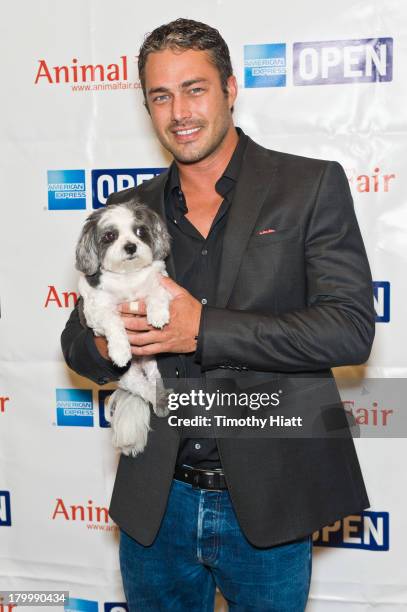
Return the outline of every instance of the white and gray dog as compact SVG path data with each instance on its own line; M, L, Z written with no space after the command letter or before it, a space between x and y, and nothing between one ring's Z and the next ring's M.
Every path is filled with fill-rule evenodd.
M87 218L76 248L76 267L82 273L79 283L79 291L83 299L86 322L96 336L106 336L109 356L117 366L124 366L132 359L131 366L118 382L118 388L111 396L108 407L112 416L113 444L125 454L135 456L144 450L150 428L150 402L155 413L159 416L167 415L167 395L155 359L150 357L133 357L124 324L117 310L117 304L143 299L146 305L148 323L157 328L162 328L169 320L169 303L171 296L160 283L160 275L166 275L164 260L169 251L170 239L164 224L157 214L139 201L109 205L94 212Z

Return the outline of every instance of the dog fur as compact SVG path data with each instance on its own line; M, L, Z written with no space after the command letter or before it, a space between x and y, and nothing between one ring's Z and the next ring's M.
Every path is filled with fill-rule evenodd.
M76 267L80 271L79 290L84 302L84 313L88 327L92 328L95 336L106 336L109 356L117 366L125 366L131 359L131 366L118 382L118 389L111 395L108 407L110 411L113 434L113 444L125 454L135 456L145 449L150 428L150 403L157 416L167 416L167 394L155 360L151 357L133 357L123 321L117 310L117 304L145 300L148 323L159 329L169 322L169 310L170 294L160 283L160 275L166 275L164 259L169 253L170 239L164 223L156 213L137 200L121 204L114 204L97 210L88 217L79 238L76 250Z

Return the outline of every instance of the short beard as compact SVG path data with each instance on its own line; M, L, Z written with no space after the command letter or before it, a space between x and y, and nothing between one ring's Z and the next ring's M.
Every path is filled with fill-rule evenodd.
M196 152L195 155L184 157L180 155L175 151L169 150L169 151L177 162L187 165L188 164L193 164L201 161L205 159L214 153L218 149L225 138L230 127L229 123L225 123L221 132L215 142L210 143L206 149Z

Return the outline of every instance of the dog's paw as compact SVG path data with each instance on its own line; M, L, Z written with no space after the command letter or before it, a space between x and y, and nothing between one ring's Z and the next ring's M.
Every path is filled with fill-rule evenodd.
M151 325L156 328L161 328L169 322L169 309L163 309L161 305L161 307L150 307L147 312L147 322Z
M121 452L121 453L127 456L135 457L143 452L144 448L144 445L143 447L133 446L124 446L120 448Z
M114 343L108 343L108 352L111 359L117 366L122 367L126 365L130 361L132 357L131 349L129 343L126 338L122 340L115 339Z

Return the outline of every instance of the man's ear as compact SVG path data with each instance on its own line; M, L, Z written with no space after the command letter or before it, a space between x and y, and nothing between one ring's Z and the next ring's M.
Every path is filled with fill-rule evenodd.
M149 115L150 117L151 115L150 111L148 105L148 104L145 97L144 96L143 104Z
M228 101L230 110L233 111L233 107L238 93L238 87L237 80L235 76L236 75L232 75L227 78Z

